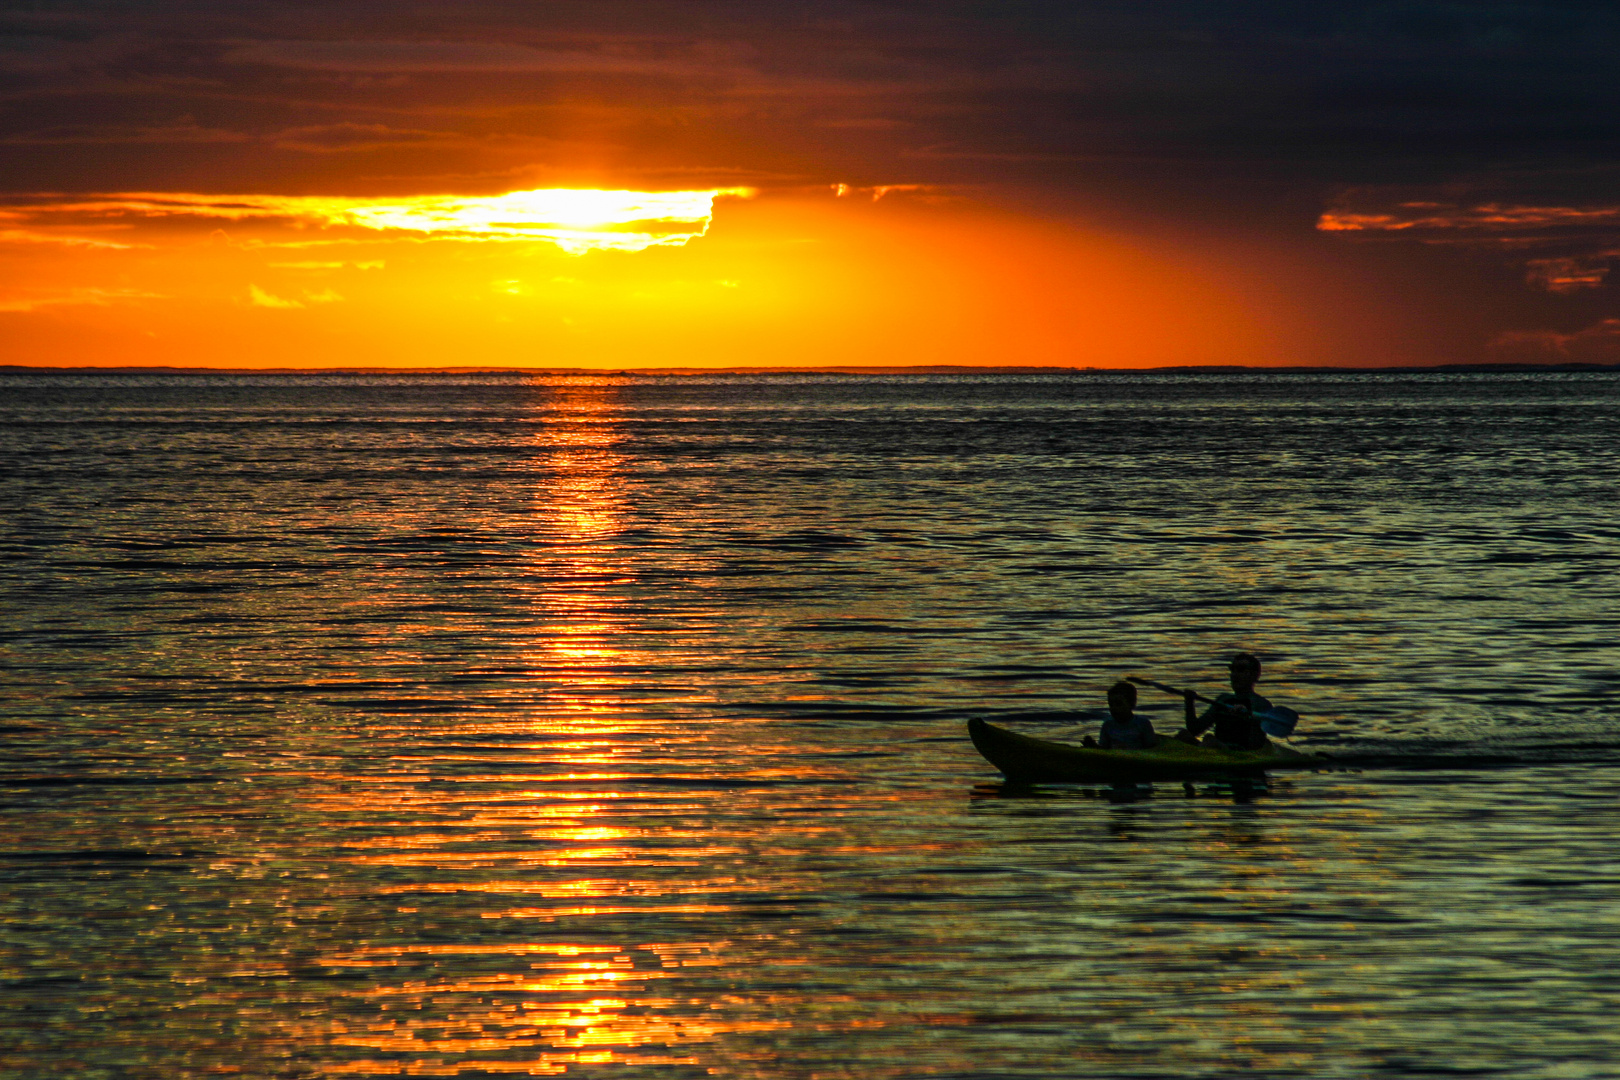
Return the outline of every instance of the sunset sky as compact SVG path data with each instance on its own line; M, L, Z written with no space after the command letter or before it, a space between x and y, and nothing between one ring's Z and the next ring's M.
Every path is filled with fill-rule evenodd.
M0 363L38 365L533 367L635 368L804 365L1386 365L1497 361L1620 363L1620 305L1610 267L1620 251L1620 9L1609 3L824 2L592 0L588 2L101 3L41 1L0 15Z

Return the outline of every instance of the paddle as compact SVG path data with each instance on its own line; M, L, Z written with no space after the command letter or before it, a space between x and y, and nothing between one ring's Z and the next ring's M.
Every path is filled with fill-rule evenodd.
M1178 697L1184 696L1185 692L1181 689L1150 679L1134 676L1128 676L1127 681L1140 685L1155 688ZM1212 705L1217 704L1213 700L1194 692L1193 696L1195 700Z
M1270 709L1255 711L1254 715L1260 721L1262 729L1269 735L1280 737L1286 737L1291 734L1299 719L1299 714L1293 710L1275 706ZM1127 681L1140 685L1151 687L1179 697L1184 695L1184 690L1153 680L1134 676L1129 676ZM1218 703L1194 692L1193 699L1213 706Z

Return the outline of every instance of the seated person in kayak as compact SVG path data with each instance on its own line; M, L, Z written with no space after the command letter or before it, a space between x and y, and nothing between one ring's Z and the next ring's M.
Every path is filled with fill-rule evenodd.
M1231 693L1222 693L1201 717L1196 715L1195 697L1192 691L1185 691L1186 728L1175 737L1185 742L1195 742L1200 734L1212 727L1214 743L1226 748L1241 750L1261 749L1270 744L1256 712L1272 709L1271 703L1253 690L1260 676L1261 664L1257 657L1249 653L1239 653L1231 660L1230 671Z
M1097 739L1087 735L1082 742L1086 747L1110 750L1143 750L1153 748L1159 741L1148 718L1133 715L1137 699L1137 689L1129 682L1119 681L1109 689L1107 696L1110 716L1102 724Z

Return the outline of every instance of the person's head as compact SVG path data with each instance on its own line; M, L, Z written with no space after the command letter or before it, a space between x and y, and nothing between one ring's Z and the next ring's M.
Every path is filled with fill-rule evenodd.
M1243 693L1251 690L1260 678L1261 664L1258 658L1252 653L1240 652L1233 657L1230 664L1230 679L1234 692Z
M1107 697L1110 713L1116 720L1124 721L1129 720L1132 715L1137 699L1137 688L1129 682L1118 681L1108 690Z

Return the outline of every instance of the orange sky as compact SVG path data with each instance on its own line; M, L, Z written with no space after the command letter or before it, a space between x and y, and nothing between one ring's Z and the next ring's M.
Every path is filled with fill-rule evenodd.
M1276 327L1215 272L1100 235L992 211L970 199L933 192L823 189L702 195L702 218L572 228L560 241L486 212L470 230L436 201L411 219L411 199L359 202L151 194L44 200L16 208L0 272L0 316L10 323L2 352L5 363L246 367L364 366L683 367L894 364L1136 366L1249 362L1275 348ZM354 224L365 212L387 227Z
M179 0L108 6L45 1L0 16L0 365L679 367L988 364L1130 367L1191 364L1383 366L1504 360L1620 361L1620 308L1610 270L1620 253L1620 133L1611 105L1620 24L1595 9L1548 23L1534 6L1066 2L761 4L754 0L471 0L453 5L202 3ZM641 192L640 206L619 214L594 195L532 195L553 189Z

